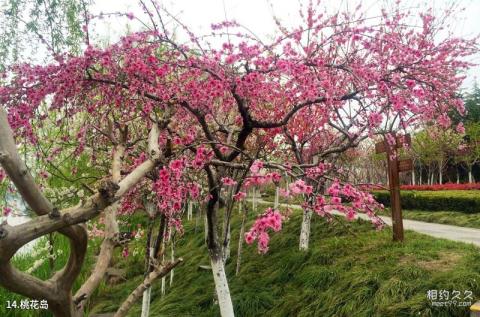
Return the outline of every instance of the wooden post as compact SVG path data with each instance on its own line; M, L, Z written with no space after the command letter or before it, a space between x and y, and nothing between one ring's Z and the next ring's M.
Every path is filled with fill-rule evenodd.
M382 142L376 144L376 153L387 153L387 160L388 176L390 195L390 203L392 218L393 240L396 241L404 241L404 236L403 221L401 207L399 173L402 172L411 170L413 167L413 163L411 159L403 160L398 160L398 155L395 148L399 148L406 144L410 145L411 141L410 135L407 134L403 137L395 137L395 145L390 145L386 139Z
M398 166L398 156L393 148L387 143L386 147L387 159L388 174L390 194L390 203L392 218L393 240L396 241L404 241L404 236L403 221L402 217L400 195L399 173Z

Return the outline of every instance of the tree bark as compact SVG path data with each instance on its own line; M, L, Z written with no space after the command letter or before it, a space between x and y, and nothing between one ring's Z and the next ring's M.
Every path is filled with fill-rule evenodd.
M81 270L86 252L88 239L85 227L82 223L99 215L101 211L119 200L129 189L140 181L157 163L160 156L158 145L153 148L149 159L136 168L119 183L106 182L100 186L99 193L93 195L77 206L60 211L51 204L42 193L29 172L24 162L20 159L7 118L5 110L0 106L0 162L7 173L9 178L15 185L22 197L34 212L39 216L32 220L19 226L0 225L0 230L3 236L0 240L0 285L11 291L35 299L46 299L49 305L49 309L56 316L68 317L73 316L83 316L83 311L77 305L83 297L72 299L71 289L76 278ZM68 236L70 243L70 253L68 261L64 268L53 275L50 279L43 281L17 270L11 265L10 260L20 247L37 238L56 231ZM158 127L154 126L151 133L157 132L155 136L158 140Z
M237 255L236 271L236 275L239 275L241 264L242 253L244 238L245 232L245 228L248 215L248 208L245 204L242 215L242 221L239 236L238 246ZM239 209L244 203L243 201L241 204L240 202Z
M84 308L90 297L97 288L104 277L106 272L110 265L113 255L114 250L117 245L114 239L118 237L119 229L116 217L120 204L117 202L105 209L105 219L104 217L105 227L104 238L101 245L97 261L91 274L81 287L77 292L75 297L84 299L78 304L80 310ZM112 165L112 181L118 184L121 180L121 173L123 158L125 151L125 144L127 140L126 134L122 133L122 140L115 148Z
M222 317L234 317L234 311L229 289L228 282L225 271L224 263L221 254L211 254L211 263L214 280L216 292L218 299L220 311Z
M303 251L307 251L309 247L310 228L311 224L312 211L310 210L303 210L303 215L301 227L299 246L299 250Z
M220 243L218 235L218 227L217 212L219 197L219 181L216 171L209 166L205 166L205 170L207 174L210 198L206 205L206 227L207 231L206 242L209 252L217 297L219 302L220 312L222 317L233 317L234 313L233 306L229 291L228 282L225 271L223 257L222 243Z
M439 182L439 184L443 184L443 163L439 162L438 165Z
M122 304L113 317L125 317L129 310L133 305L142 295L145 290L151 287L151 285L157 278L163 277L167 274L175 267L180 264L184 260L180 258L172 262L169 262L165 265L155 270L148 275L145 279L128 297Z

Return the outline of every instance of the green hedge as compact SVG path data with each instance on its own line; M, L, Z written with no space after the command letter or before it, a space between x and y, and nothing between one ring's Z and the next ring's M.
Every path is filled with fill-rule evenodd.
M466 213L480 213L480 191L401 191L401 204L403 209L413 209L433 211L454 211ZM386 206L390 206L390 195L388 191L374 191L374 195L378 201Z

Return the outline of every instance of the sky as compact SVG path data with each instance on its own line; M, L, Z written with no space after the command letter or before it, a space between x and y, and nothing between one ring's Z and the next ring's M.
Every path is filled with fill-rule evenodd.
M159 1L170 13L185 24L196 34L210 34L210 24L228 19L236 21L251 30L258 36L264 39L270 38L277 32L273 16L277 16L285 25L296 25L298 17L299 3L308 4L307 0L174 0ZM472 38L480 33L480 0L433 0L429 1L409 0L402 0L402 6L414 13L418 12L419 7L431 7L440 14L447 6L455 5L458 11L455 15L455 19L451 19L448 30L457 36ZM124 34L126 29L135 30L141 27L136 19L130 21L125 17L98 21L92 28L99 37L109 41L115 41L120 35ZM328 11L335 12L341 8L353 10L360 1L367 16L376 16L381 8L392 2L385 0L322 0L321 5L326 7ZM131 12L137 17L142 17L142 12L136 1L130 0L97 0L91 9L94 14L114 12ZM480 75L480 67L476 66L469 70L464 85L464 89L469 89ZM473 57L472 62L480 64L480 54Z

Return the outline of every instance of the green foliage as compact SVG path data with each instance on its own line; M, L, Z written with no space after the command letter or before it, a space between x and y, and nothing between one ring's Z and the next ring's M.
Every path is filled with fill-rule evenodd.
M232 233L232 257L226 265L236 316L383 316L468 316L468 307L432 307L426 296L428 289L472 290L476 299L480 294L480 256L476 247L433 238L407 231L405 244L392 243L390 230L375 231L370 224L362 221L352 223L344 222L358 237L353 236L337 223L329 224L319 217L312 218L311 249L305 253L298 251L298 239L301 217L300 213L295 213L285 224L282 234L272 234L271 249L266 255L258 255L255 246L245 246L240 276L235 276L236 248L238 241L238 231L234 229ZM184 258L185 263L176 269L173 287L167 286L166 296L161 297L159 280L153 286L151 316L219 316L219 310L214 299L214 285L211 271L200 269L199 265L209 265L201 221L195 232L195 221L185 223L185 237L178 242L176 254ZM136 286L143 276L139 274L124 283L102 290L95 299L94 312L113 312ZM138 301L127 316L140 316L141 305ZM132 271L137 271L136 266L144 267L142 262L128 264ZM232 228L238 228L239 217L235 216ZM253 222L253 214L248 221Z
M79 53L83 35L82 29L84 10L89 0L5 0L1 3L0 18L0 72L5 66L28 57L21 54L29 50L33 52L39 47L43 46L52 52L57 53L67 50L72 53Z
M403 209L415 209L433 211L453 211L465 213L480 213L480 196L477 190L467 191L457 190L459 191L450 190L448 191L401 191L401 204ZM387 191L375 191L374 195L377 200L378 201L386 206L390 206L390 193Z
M435 164L442 169L447 160L452 157L457 153L459 147L462 142L462 136L451 129L444 130L435 126L430 126L414 134L412 142L412 149L414 157L418 159L424 166L431 166Z
M480 228L480 213L466 214L453 211L435 211L435 212L423 210L402 210L402 214L405 219L418 220L427 222L445 224L459 226L463 227ZM390 214L390 210L385 210L384 214L388 215Z
M50 278L54 272L61 270L68 261L69 251L69 240L61 234L55 233L53 239L54 252L57 256L53 263L53 270L48 259L32 273L32 275L43 280ZM43 317L52 316L51 312L44 310L32 310L6 309L6 300L12 301L16 300L18 305L22 299L23 300L28 298L9 291L0 286L0 298L2 302L0 304L0 316L5 317ZM21 271L27 270L32 267L35 261L47 257L48 253L46 250L35 255L36 250L45 248L47 243L47 235L38 240L38 243L32 247L31 251L18 254L13 257L12 264ZM94 261L94 250L98 249L99 243L99 239L90 239L85 262L81 272L74 284L74 292L79 288L89 275Z
M479 123L480 121L480 89L476 83L471 93L466 96L465 101L465 106L467 113L464 119L467 122L472 122Z

